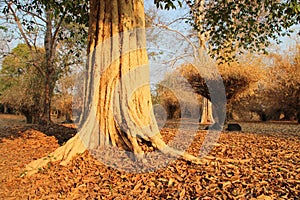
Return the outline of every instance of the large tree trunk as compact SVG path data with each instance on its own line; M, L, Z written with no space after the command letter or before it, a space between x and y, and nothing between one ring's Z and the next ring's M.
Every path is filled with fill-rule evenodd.
M158 127L152 120L154 119L152 109L149 81L148 59L146 49L146 42L144 26L144 15L143 4L139 1L127 1L123 0L103 1L95 0L91 2L91 8L98 8L91 11L91 23L89 35L89 47L88 51L89 55L87 69L87 77L84 109L82 121L83 122L82 131L82 137L85 144L90 149L112 145L134 152L136 156L140 157L143 152L137 141L137 136L149 140L149 133L143 133L142 127L148 126L155 134L159 135ZM89 127L93 127L92 131Z
M143 1L127 0L108 0L104 1L96 0L91 0L90 4L91 8L90 19L88 53L87 70L86 74L84 108L81 116L79 133L64 145L56 150L52 155L58 160L62 160L61 164L65 164L74 156L78 153L83 153L87 148L92 152L95 150L113 146L121 148L129 152L132 152L138 162L143 156L144 152L139 144L139 141L147 141L155 148L162 152L173 156L178 155L182 156L186 159L196 163L203 162L194 156L169 148L162 139L152 109L152 104L150 91L148 58L146 50L146 41L144 11ZM49 160L45 159L41 159L31 163L27 168L32 173L36 171L39 167L45 165Z

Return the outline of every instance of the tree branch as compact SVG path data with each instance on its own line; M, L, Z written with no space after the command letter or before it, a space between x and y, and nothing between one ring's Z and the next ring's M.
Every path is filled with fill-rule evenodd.
M13 9L11 5L12 5L12 2L8 2L5 0L5 2L7 5L10 11L11 11L15 21L22 36L25 41L26 44L29 48L31 52L32 50L32 45L30 43L28 38L25 33L21 23L16 13ZM40 74L44 76L44 73L40 66L39 66L34 63L33 62L33 66L38 70Z
M12 4L11 0L10 2L8 2L5 0L5 2L7 5L13 16L15 21L22 36L25 41L26 45L30 48L31 51L32 47L32 46L29 41L24 31L21 23L19 19L16 14L16 13L13 9L11 5L12 5Z
M66 12L64 12L60 19L55 31L52 37L51 46L53 49L54 47L54 45L58 34L61 27L63 21L66 14Z
M46 23L46 20L40 16L34 13L27 10L22 9L24 8L19 8L20 10L33 16L34 17L38 18L39 19L45 23Z

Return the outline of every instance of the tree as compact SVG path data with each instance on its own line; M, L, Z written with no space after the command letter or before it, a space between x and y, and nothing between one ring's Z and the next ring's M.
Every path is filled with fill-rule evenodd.
M215 1L209 1L196 0L192 1L186 1L191 10L191 23L198 32L199 38L206 39L207 43L205 45L209 51L210 55L221 63L234 61L238 59L239 55L249 51L252 52L260 52L267 53L266 49L271 43L269 39L271 38L278 43L282 42L277 37L288 35L293 32L292 25L299 24L300 19L298 14L299 12L299 3L293 0L291 1L226 1L219 0ZM267 26L263 25L267 23Z
M74 122L73 115L74 114L76 114L77 120L80 115L80 112L82 108L82 102L83 90L82 85L84 84L82 80L75 80L79 77L82 76L81 71L75 71L78 70L79 66L77 68L73 66L73 71L60 78L57 82L54 95L53 98L52 110L57 111L57 118L59 118L64 115L65 117L65 121L63 122L70 123Z
M200 44L203 49L207 49L212 57L217 59L220 63L236 61L239 54L249 51L258 51L266 53L266 49L270 44L269 37L275 40L279 43L277 36L288 34L292 31L287 30L292 24L299 23L300 19L298 13L300 11L298 2L293 0L281 2L275 1L227 1L219 0L215 1L193 0L194 1L187 0L185 1L191 10L191 23L198 32L198 36ZM207 122L210 115L208 110L210 110L209 103L204 97L203 105L204 107L201 122ZM283 31L285 28L286 32Z
M187 3L190 7L191 11L194 15L193 17L194 19L194 23L198 25L197 28L197 34L199 45L199 51L207 51L207 43L206 45L207 39L207 33L206 35L202 26L201 26L204 16L202 13L204 12L204 1L202 0L195 0L194 5L191 4L191 2L187 2ZM202 106L201 123L209 123L214 122L213 117L212 109L212 105L210 101L206 98L204 96Z
M60 40L73 36L74 32L70 31L67 35L63 25L70 22L83 24L83 26L78 28L77 31L81 32L84 38L85 34L85 25L87 25L88 2L84 0L72 1L53 1L35 0L30 2L24 1L10 1L4 0L5 5L2 12L10 19L14 21L19 31L22 38L30 49L35 49L38 42L38 38L43 34L43 40L45 51L45 66L42 70L39 66L35 66L40 73L44 78L43 89L44 87L43 96L43 108L42 115L40 119L40 123L50 123L51 121L50 111L51 107L51 99L56 81L58 80L58 76L60 69L57 67L56 62L57 47ZM78 40L79 43L82 40Z
M299 79L300 81L299 72L299 54L299 49L291 47L286 52L280 53L272 53L269 55L262 56L250 65L246 67L248 71L251 71L251 76L255 72L254 80L260 79L254 84L252 84L251 90L246 90L243 94L239 95L232 104L232 108L242 119L246 119L244 115L249 115L249 113L255 113L262 121L273 120L295 120L299 106ZM254 70L256 69L250 66L260 66L261 70ZM244 65L249 63L250 58L249 56ZM251 77L248 74L247 77ZM255 119L259 121L259 118Z
M58 78L57 83L54 90L53 99L53 105L50 107L58 112L58 116L61 114L65 115L66 118L65 122L72 122L72 110L79 112L82 102L82 93L80 94L77 92L81 92L82 88L83 82L79 82L76 78L80 77L80 73L82 73L84 66L86 50L82 47L86 45L86 38L83 38L81 33L76 32L75 29L81 29L83 25L71 23L69 24L64 24L63 28L69 31L65 33L68 35L70 30L74 36L61 40L58 46L56 60L60 60L57 63ZM77 85L74 84L77 83Z
M54 107L60 114L58 114L58 119L61 113L63 115L65 116L65 122L67 123L71 123L73 122L72 117L72 90L74 82L74 77L67 77L67 76L58 80L58 85L56 91L56 93L53 98L53 103L52 107Z
M156 90L157 96L159 103L164 109L167 115L167 119L190 118L199 120L199 111L200 113L199 105L202 98L196 95L196 99L193 92L190 87L188 87L185 79L180 74L178 69L174 71L165 75L164 79L157 84Z
M27 123L36 123L40 117L39 114L42 109L41 105L42 99L40 98L42 91L39 86L42 84L43 80L38 71L32 65L38 65L43 69L44 61L44 52L42 48L37 49L38 53L34 52L29 52L31 51L26 44L20 44L15 48L13 49L11 53L4 58L1 70L0 77L0 86L1 84L0 93L2 94L0 98L0 102L9 107L15 110L20 112L25 115Z
M12 39L12 35L11 37L7 32L7 28L3 26L0 25L0 64L1 62L5 56L9 53L10 50L9 45L9 41L13 40Z
M143 1L123 0L104 1L94 0L90 0L89 34L88 53L84 108L81 119L80 132L63 146L59 148L52 154L56 159L65 161L62 164L68 161L77 153L82 153L88 147L92 150L109 146L116 146L133 152L138 161L143 157L144 152L138 142L148 141L151 145L165 154L180 155L185 159L195 163L200 163L201 159L169 147L162 139L152 111L151 97L149 83L149 72L147 67L148 61L146 48L144 9ZM153 2L162 7L171 8L175 6L173 1L169 0L156 0ZM33 171L42 165L50 161L46 159L41 159L31 163L28 168L32 167ZM145 76L145 80L139 79Z
M270 38L280 44L279 36L291 35L290 34L293 30L293 25L300 23L300 13L299 1L295 0L279 1L262 0L250 1L246 0L238 1L226 1L222 0L206 1L199 1L204 3L202 11L198 9L199 0L195 0L193 1L186 1L192 9L192 19L198 16L203 16L201 21L194 20L190 21L195 28L203 33L208 40L208 48L211 56L221 61L230 61L235 60L237 55L242 54L246 51L267 53L266 49L271 43Z
M218 69L223 81L226 93L227 107L227 117L230 113L230 107L234 101L238 100L239 96L247 92L251 89L253 90L254 85L258 82L260 77L262 77L262 69L254 64L244 63L240 60L241 63L230 63L230 65L226 64L218 65ZM199 73L193 65L183 65L180 69L180 73L184 76L193 88L196 93L210 100L211 98L211 94L209 90L209 85L207 85L207 82L218 82L219 80L214 75L208 74L208 75ZM217 104L212 106L218 106ZM218 123L218 119L215 121Z
M295 52L295 54L291 56L287 54L286 55L272 54L269 56L273 62L273 66L270 67L268 71L269 78L267 81L268 90L267 88L266 94L273 99L278 104L273 108L277 108L279 112L284 114L284 119L288 120L292 120L296 117L299 112L300 104L300 98L299 100L300 92L300 70L299 55L300 49L298 44L294 50L290 50L291 52Z
M90 3L91 6L90 17L87 71L87 78L86 82L84 108L81 118L81 132L67 142L67 144L57 149L53 154L57 159L66 161L70 160L73 156L86 150L86 146L90 149L103 148L110 145L119 147L132 152L138 160L142 159L144 152L138 142L141 141L148 141L156 148L165 153L176 155L182 154L183 157L194 162L200 162L200 160L193 156L173 149L168 147L162 139L152 111L151 95L150 93L148 61L146 47L144 6L142 1L103 1L93 0ZM37 167L48 162L48 160L38 160L29 165L36 170ZM136 88L142 83L142 88ZM145 80L139 78L145 76Z

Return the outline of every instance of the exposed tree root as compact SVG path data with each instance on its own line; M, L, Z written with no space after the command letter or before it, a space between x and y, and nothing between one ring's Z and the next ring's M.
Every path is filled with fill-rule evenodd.
M66 144L62 146L57 149L52 153L50 155L40 159L33 161L26 166L26 174L31 175L36 173L43 167L47 166L48 163L52 161L60 161L60 165L66 165L76 155L84 153L88 149L83 143L79 134L70 139ZM201 158L192 155L186 152L175 149L167 145L163 140L158 137L153 137L155 138L151 138L152 146L154 147L163 153L167 155L173 156L186 161L193 163L193 164L206 165L215 161L220 162L224 162L241 163L250 162L251 159L240 160L232 159L225 159L208 156ZM135 156L140 160L140 156L143 155L139 153Z
M169 146L159 137L153 137L155 138L151 138L154 148L155 147L160 151L165 154L169 154L169 155L177 157L180 156L181 159L188 161L195 164L207 164L208 160L194 156L186 152L175 149Z
M25 170L27 175L31 175L36 173L50 162L60 161L61 166L62 165L66 165L72 158L78 154L82 154L86 150L87 150L86 146L84 145L81 139L79 134L78 134L72 138L64 145L58 148L52 153L47 156L34 161L33 161L27 165ZM156 138L155 143L153 143L153 146L163 153L166 154L176 157L177 157L195 164L206 164L208 160L199 158L185 152L181 151L175 149L170 147L161 140ZM137 156L138 158L142 155L138 154Z
M47 156L34 161L33 161L27 165L25 170L27 175L31 175L36 173L43 167L47 166L48 163L52 161L61 161L60 164L62 165L66 165L75 155L83 153L86 149L86 148L82 142L80 137L79 134L77 134L72 138L64 145L56 149L54 152Z

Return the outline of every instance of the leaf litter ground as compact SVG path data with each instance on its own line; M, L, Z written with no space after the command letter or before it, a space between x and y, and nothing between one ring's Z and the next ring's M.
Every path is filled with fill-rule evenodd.
M31 161L48 155L76 133L76 129L59 125L43 126L8 126L1 124L0 133L0 199L299 199L300 193L300 125L292 124L266 123L242 123L243 132L222 132L216 146L212 150L206 158L210 161L203 165L196 165L180 160L176 160L164 167L148 173L128 173L108 166L98 161L87 152L74 158L67 166L62 166L57 163L53 162L36 174L30 177L24 176L23 172L25 165ZM205 136L206 132L200 129L188 151L197 155ZM175 121L162 128L162 134L166 142L170 141L174 136L178 127Z

